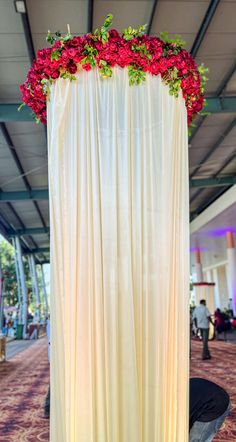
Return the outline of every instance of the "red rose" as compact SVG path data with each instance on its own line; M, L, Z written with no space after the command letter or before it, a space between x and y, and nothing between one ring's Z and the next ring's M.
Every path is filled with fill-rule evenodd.
M73 64L68 65L68 69L71 74L75 74L77 72L77 68L76 64L72 63Z

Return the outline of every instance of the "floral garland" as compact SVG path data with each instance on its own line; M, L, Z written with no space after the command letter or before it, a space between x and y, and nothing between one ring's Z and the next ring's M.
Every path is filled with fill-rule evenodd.
M198 68L192 56L183 48L184 43L177 35L175 39L170 39L166 33L161 33L161 38L145 35L145 26L140 26L137 30L129 27L121 35L114 29L109 30L113 16L109 14L101 28L83 36L72 36L69 31L63 38L60 32L56 32L55 36L48 32L47 41L53 46L38 51L37 56L28 73L26 81L20 87L22 95L23 105L27 104L33 111L36 121L46 124L46 103L49 96L50 86L58 77L72 81L76 80L76 74L81 68L88 71L97 67L102 78L111 77L113 73L112 68L116 66L123 68L128 67L129 85L137 85L145 81L146 73L154 75L160 75L164 83L169 86L169 93L177 98L181 88L186 105L188 116L188 125L192 122L194 115L200 112L204 104L204 89L207 69L202 65Z

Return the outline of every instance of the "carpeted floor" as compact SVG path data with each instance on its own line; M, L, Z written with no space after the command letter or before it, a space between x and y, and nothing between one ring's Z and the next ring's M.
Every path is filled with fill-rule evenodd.
M49 421L44 418L43 406L49 383L49 366L47 358L47 346L46 339L44 338L36 342L35 345L20 353L8 362L0 364L0 442L49 442ZM215 438L213 442L236 442L236 365L235 361L236 351L236 345L227 343L214 341L210 343L212 358L210 361L201 361L201 350L202 346L201 342L192 341L191 376L203 377L212 380L224 387L230 394L233 407L231 415L226 421L222 429Z
M198 341L192 341L191 375L193 377L200 377L208 379L222 386L230 395L232 406L232 410L230 416L226 419L222 428L214 439L214 442L236 442L236 345L224 342L214 341L209 343L212 359L210 360L202 361L201 357L202 343Z
M0 442L48 442L49 438L49 420L44 418L44 399L46 395L49 383L49 366L47 354L47 345L46 338L41 338L34 345L15 356L8 362L0 363Z

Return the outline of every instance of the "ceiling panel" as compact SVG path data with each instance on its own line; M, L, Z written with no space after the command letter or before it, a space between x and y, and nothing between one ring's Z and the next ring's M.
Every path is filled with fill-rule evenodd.
M25 225L30 228L37 227L42 227L42 223L41 222L38 214L32 201L19 201L17 202L12 202L12 205L17 212L18 213L19 213L22 220Z
M156 13L153 22L152 33L168 32L172 34L181 34L183 40L187 43L186 47L189 51L193 43L199 28L200 24L203 19L210 1L158 1L157 6ZM174 14L170 12L170 11L174 11Z
M110 1L104 0L95 0L94 5L93 26L95 30L96 27L101 27L107 14L112 13L114 18L113 19L113 27L121 32L125 28L130 25L134 28L142 24L145 24L149 22L150 17L152 9L152 0L145 0L147 1L140 0L136 1L128 0L129 1L123 0Z
M88 7L88 0L66 0L62 1L58 0L57 1L53 0L50 1L46 0L34 1L36 0L27 0L27 4L29 17L31 28L33 34L40 34L44 33L46 37L49 28L51 32L55 32L59 30L64 33L67 33L67 24L69 24L71 32L75 34L78 32L85 34L87 31Z
M14 5L14 1L4 0L0 0L0 26L1 34L18 34L23 33L23 29L20 14L16 13Z

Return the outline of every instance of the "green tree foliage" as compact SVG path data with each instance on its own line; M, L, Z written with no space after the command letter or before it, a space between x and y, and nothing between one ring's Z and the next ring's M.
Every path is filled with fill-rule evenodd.
M16 274L14 254L14 250L12 246L6 241L0 241L0 256L2 271L4 279L4 296L5 300L4 304L9 306L13 306L17 304L18 300L18 291ZM28 262L24 261L24 267L26 278L26 285L28 290L30 301L31 303L32 293L32 285L29 270Z

